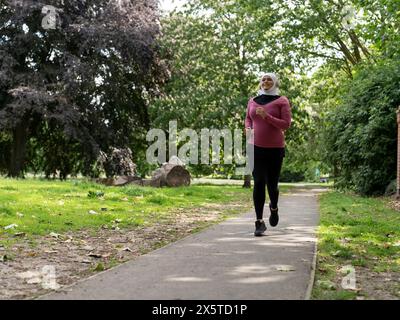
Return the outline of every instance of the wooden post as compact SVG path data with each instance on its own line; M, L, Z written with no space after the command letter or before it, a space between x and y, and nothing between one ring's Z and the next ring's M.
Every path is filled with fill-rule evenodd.
M398 131L397 150L397 184L396 199L399 200L400 198L400 105L399 108L397 110L397 127Z

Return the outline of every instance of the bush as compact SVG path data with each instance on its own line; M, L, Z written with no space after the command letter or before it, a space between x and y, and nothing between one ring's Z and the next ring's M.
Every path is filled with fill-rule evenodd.
M352 189L363 195L380 195L384 193L389 182L395 178L396 172L397 129L396 120L396 110L400 103L400 60L387 62L382 62L374 66L365 66L358 71L353 80L346 85L340 106L329 113L325 137L326 152L324 156L326 162L334 168L333 174L337 177L335 185L340 188Z

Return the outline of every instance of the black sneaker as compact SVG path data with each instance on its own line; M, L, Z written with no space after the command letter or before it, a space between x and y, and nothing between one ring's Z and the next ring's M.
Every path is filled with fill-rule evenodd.
M267 228L264 221L258 221L258 219L255 223L255 227L256 229L254 233L255 236L262 236L263 234L267 229Z
M278 208L272 209L271 204L270 202L269 206L271 214L269 218L269 222L272 227L278 226L277 225L279 221Z

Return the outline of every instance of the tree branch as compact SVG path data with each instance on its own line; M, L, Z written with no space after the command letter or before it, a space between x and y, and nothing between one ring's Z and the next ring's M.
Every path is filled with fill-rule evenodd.
M358 47L360 47L362 51L367 58L370 57L374 59L374 58L370 53L366 47L362 44L359 38L354 31L355 30L349 30L348 33L352 41L358 45Z
M302 52L315 56L316 56L324 58L331 60L342 61L343 59L327 55L321 53L315 52L305 49L301 49Z

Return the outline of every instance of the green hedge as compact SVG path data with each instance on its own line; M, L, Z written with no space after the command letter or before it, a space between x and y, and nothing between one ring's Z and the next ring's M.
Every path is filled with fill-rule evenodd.
M338 176L334 184L340 188L348 188L364 195L382 195L390 181L395 178L396 172L397 131L396 118L396 110L400 104L400 60L394 61L383 61L374 66L366 65L359 69L354 76L353 80L343 86L341 105L329 113L326 129L324 136L326 148L324 158L334 169L333 175Z

